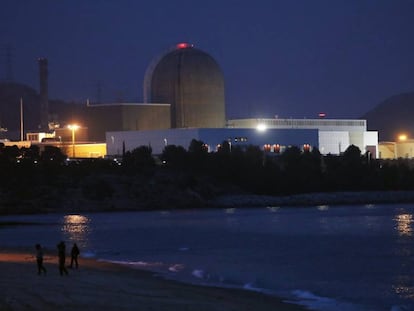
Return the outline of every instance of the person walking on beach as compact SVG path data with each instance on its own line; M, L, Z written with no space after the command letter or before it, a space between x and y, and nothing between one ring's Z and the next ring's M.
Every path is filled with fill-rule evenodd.
M75 263L75 266L77 270L78 268L78 257L80 253L79 249L76 243L74 243L72 248L71 251L71 259L70 268L73 268L73 263Z
M67 274L68 276L68 272L66 268L65 269L66 251L66 247L64 242L62 241L57 245L58 251L59 269L60 275L62 276L64 272L66 276Z
M42 248L40 244L36 244L35 246L36 250L36 258L38 271L38 275L41 275L42 272L46 275L47 270L46 269L43 265L43 252Z

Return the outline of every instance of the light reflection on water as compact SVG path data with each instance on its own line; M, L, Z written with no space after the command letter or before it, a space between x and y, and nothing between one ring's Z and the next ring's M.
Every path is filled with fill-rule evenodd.
M267 210L273 213L278 211L280 208L279 206L270 206L266 208L268 209Z
M412 284L411 283L411 278L402 274L395 279L395 284L392 286L393 290L397 295L406 299L414 299L414 288Z
M320 211L325 211L329 210L329 205L320 205L316 207L318 208L317 209Z
M91 220L87 217L82 215L67 215L63 217L63 221L61 229L65 240L70 242L77 243L82 247L88 247L89 241L89 236L92 230L91 224Z
M410 267L412 255L412 248L410 244L407 244L407 238L411 238L413 235L413 215L401 210L399 214L394 217L394 221L396 222L395 229L397 231L399 238L397 242L396 247L395 253L400 262L398 269L395 272L396 275L393 281L392 290L393 288L394 293L403 298L412 300L414 297L414 288L412 284L412 279L407 273L411 270Z
M412 224L413 222L413 216L410 214L400 214L396 216L394 220L397 222L396 229L397 230L399 235L402 236L412 236L413 234Z
M30 222L42 224L37 226L0 226L0 245L31 245L38 241L53 248L58 238L65 239L68 243L77 242L81 249L82 256L89 252L99 259L114 260L165 273L193 282L195 278L200 278L201 282L207 282L206 276L217 275L216 279L243 284L252 282L269 289L284 291L299 289L326 297L341 297L375 307L358 310L388 311L400 305L408 305L407 310L414 310L414 205L367 205L362 207L320 206L301 208L268 207L261 209L245 209L239 208L199 211L174 211L77 215L0 217L3 222ZM344 310L333 306L330 310Z

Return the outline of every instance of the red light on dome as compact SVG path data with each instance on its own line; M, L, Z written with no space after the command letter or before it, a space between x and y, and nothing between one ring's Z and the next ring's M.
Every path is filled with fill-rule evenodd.
M190 48L193 46L191 44L187 43L179 43L175 46L179 49L183 49Z
M321 112L318 114L319 118L325 118L326 117L326 113L322 112Z

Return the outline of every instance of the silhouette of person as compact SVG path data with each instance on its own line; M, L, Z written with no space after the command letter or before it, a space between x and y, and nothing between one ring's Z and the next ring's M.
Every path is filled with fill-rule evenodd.
M64 242L62 241L57 245L58 251L59 269L60 275L63 275L64 272L66 276L67 274L68 276L68 272L66 268L65 269L66 251L66 247Z
M71 259L70 268L73 268L73 263L75 263L75 266L77 270L78 268L78 257L80 253L79 249L76 243L74 243L72 248L71 251Z
M41 275L42 272L46 275L47 270L46 269L43 265L43 252L42 248L40 244L36 244L35 246L36 250L36 259L38 271L38 275Z

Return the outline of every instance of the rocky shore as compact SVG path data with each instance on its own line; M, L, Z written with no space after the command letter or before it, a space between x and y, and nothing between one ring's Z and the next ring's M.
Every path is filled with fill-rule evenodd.
M414 191L374 191L372 192L344 192L322 193L316 193L300 194L288 196L278 196L244 195L224 195L214 199L209 202L210 206L223 207L255 207L278 206L307 206L330 205L349 205L372 204L410 203L414 202Z
M159 191L140 197L129 197L115 196L99 200L86 198L78 193L74 192L70 195L60 199L48 200L40 198L36 200L8 202L0 204L0 214L21 214L52 213L56 212L67 213L94 212L139 211L148 210L159 210L196 208L227 208L260 207L305 206L334 205L345 205L410 203L414 202L414 191L388 191L354 192L311 193L286 196L271 196L248 194L222 194L209 199L202 198L198 193L186 189L182 191Z

